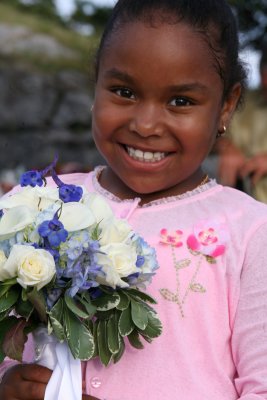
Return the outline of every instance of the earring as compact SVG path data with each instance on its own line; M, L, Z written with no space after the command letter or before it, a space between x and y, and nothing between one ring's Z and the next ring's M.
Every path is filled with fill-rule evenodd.
M91 107L90 111L91 109L91 113L92 112L94 108L94 103Z
M219 130L217 133L216 138L220 138L220 137L224 136L225 133L227 128L226 128L225 124L222 129L223 130Z

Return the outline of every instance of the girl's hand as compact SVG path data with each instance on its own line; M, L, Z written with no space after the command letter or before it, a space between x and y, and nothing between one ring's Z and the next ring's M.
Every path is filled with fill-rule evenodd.
M228 186L235 187L238 179L241 175L244 166L246 162L246 159L242 152L235 145L229 141L225 140L223 144L219 150L219 161L218 170L219 182L223 184Z
M5 374L0 385L0 400L44 400L45 390L48 382L52 374L52 371L45 367L34 364L19 364L9 369Z
M250 176L251 178L251 183L255 185L262 177L267 175L267 153L262 153L253 157L246 162L241 172L243 177Z

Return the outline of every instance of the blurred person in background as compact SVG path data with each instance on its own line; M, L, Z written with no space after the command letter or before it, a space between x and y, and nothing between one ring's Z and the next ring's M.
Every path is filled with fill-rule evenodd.
M261 83L258 89L248 91L246 96L244 105L240 112L237 112L231 123L228 136L220 138L217 142L215 150L219 155L218 162L218 179L222 184L239 188L247 192L260 201L267 203L267 43L262 49L260 61L260 73Z

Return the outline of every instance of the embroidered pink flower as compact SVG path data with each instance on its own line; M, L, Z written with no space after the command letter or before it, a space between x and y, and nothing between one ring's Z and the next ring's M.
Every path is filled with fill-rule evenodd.
M173 232L169 233L167 229L163 228L160 232L161 238L160 243L169 245L174 247L178 247L182 246L183 242L182 244L181 238L183 234L183 233L181 230L177 230Z
M187 239L187 244L190 250L197 252L209 257L215 258L223 254L224 254L226 246L225 246L229 238L228 232L224 224L220 223L216 223L206 220L201 222L194 226L193 230L193 234L189 235Z

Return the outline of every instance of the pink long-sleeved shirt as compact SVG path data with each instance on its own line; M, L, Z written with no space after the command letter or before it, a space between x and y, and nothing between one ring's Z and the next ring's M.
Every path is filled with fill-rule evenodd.
M236 190L218 185L214 181L176 198L172 197L143 206L139 205L139 199L121 201L100 187L97 178L98 170L94 173L69 175L64 177L65 183L83 184L90 191L95 191L105 196L117 216L128 220L134 230L144 237L146 241L156 249L160 267L147 290L158 302L156 308L163 325L163 334L150 344L146 343L144 350L137 350L127 345L125 353L118 364L103 367L96 359L83 364L86 383L86 392L100 399L117 400L258 400L267 399L267 206ZM33 352L31 342L25 352L25 360L31 361Z

